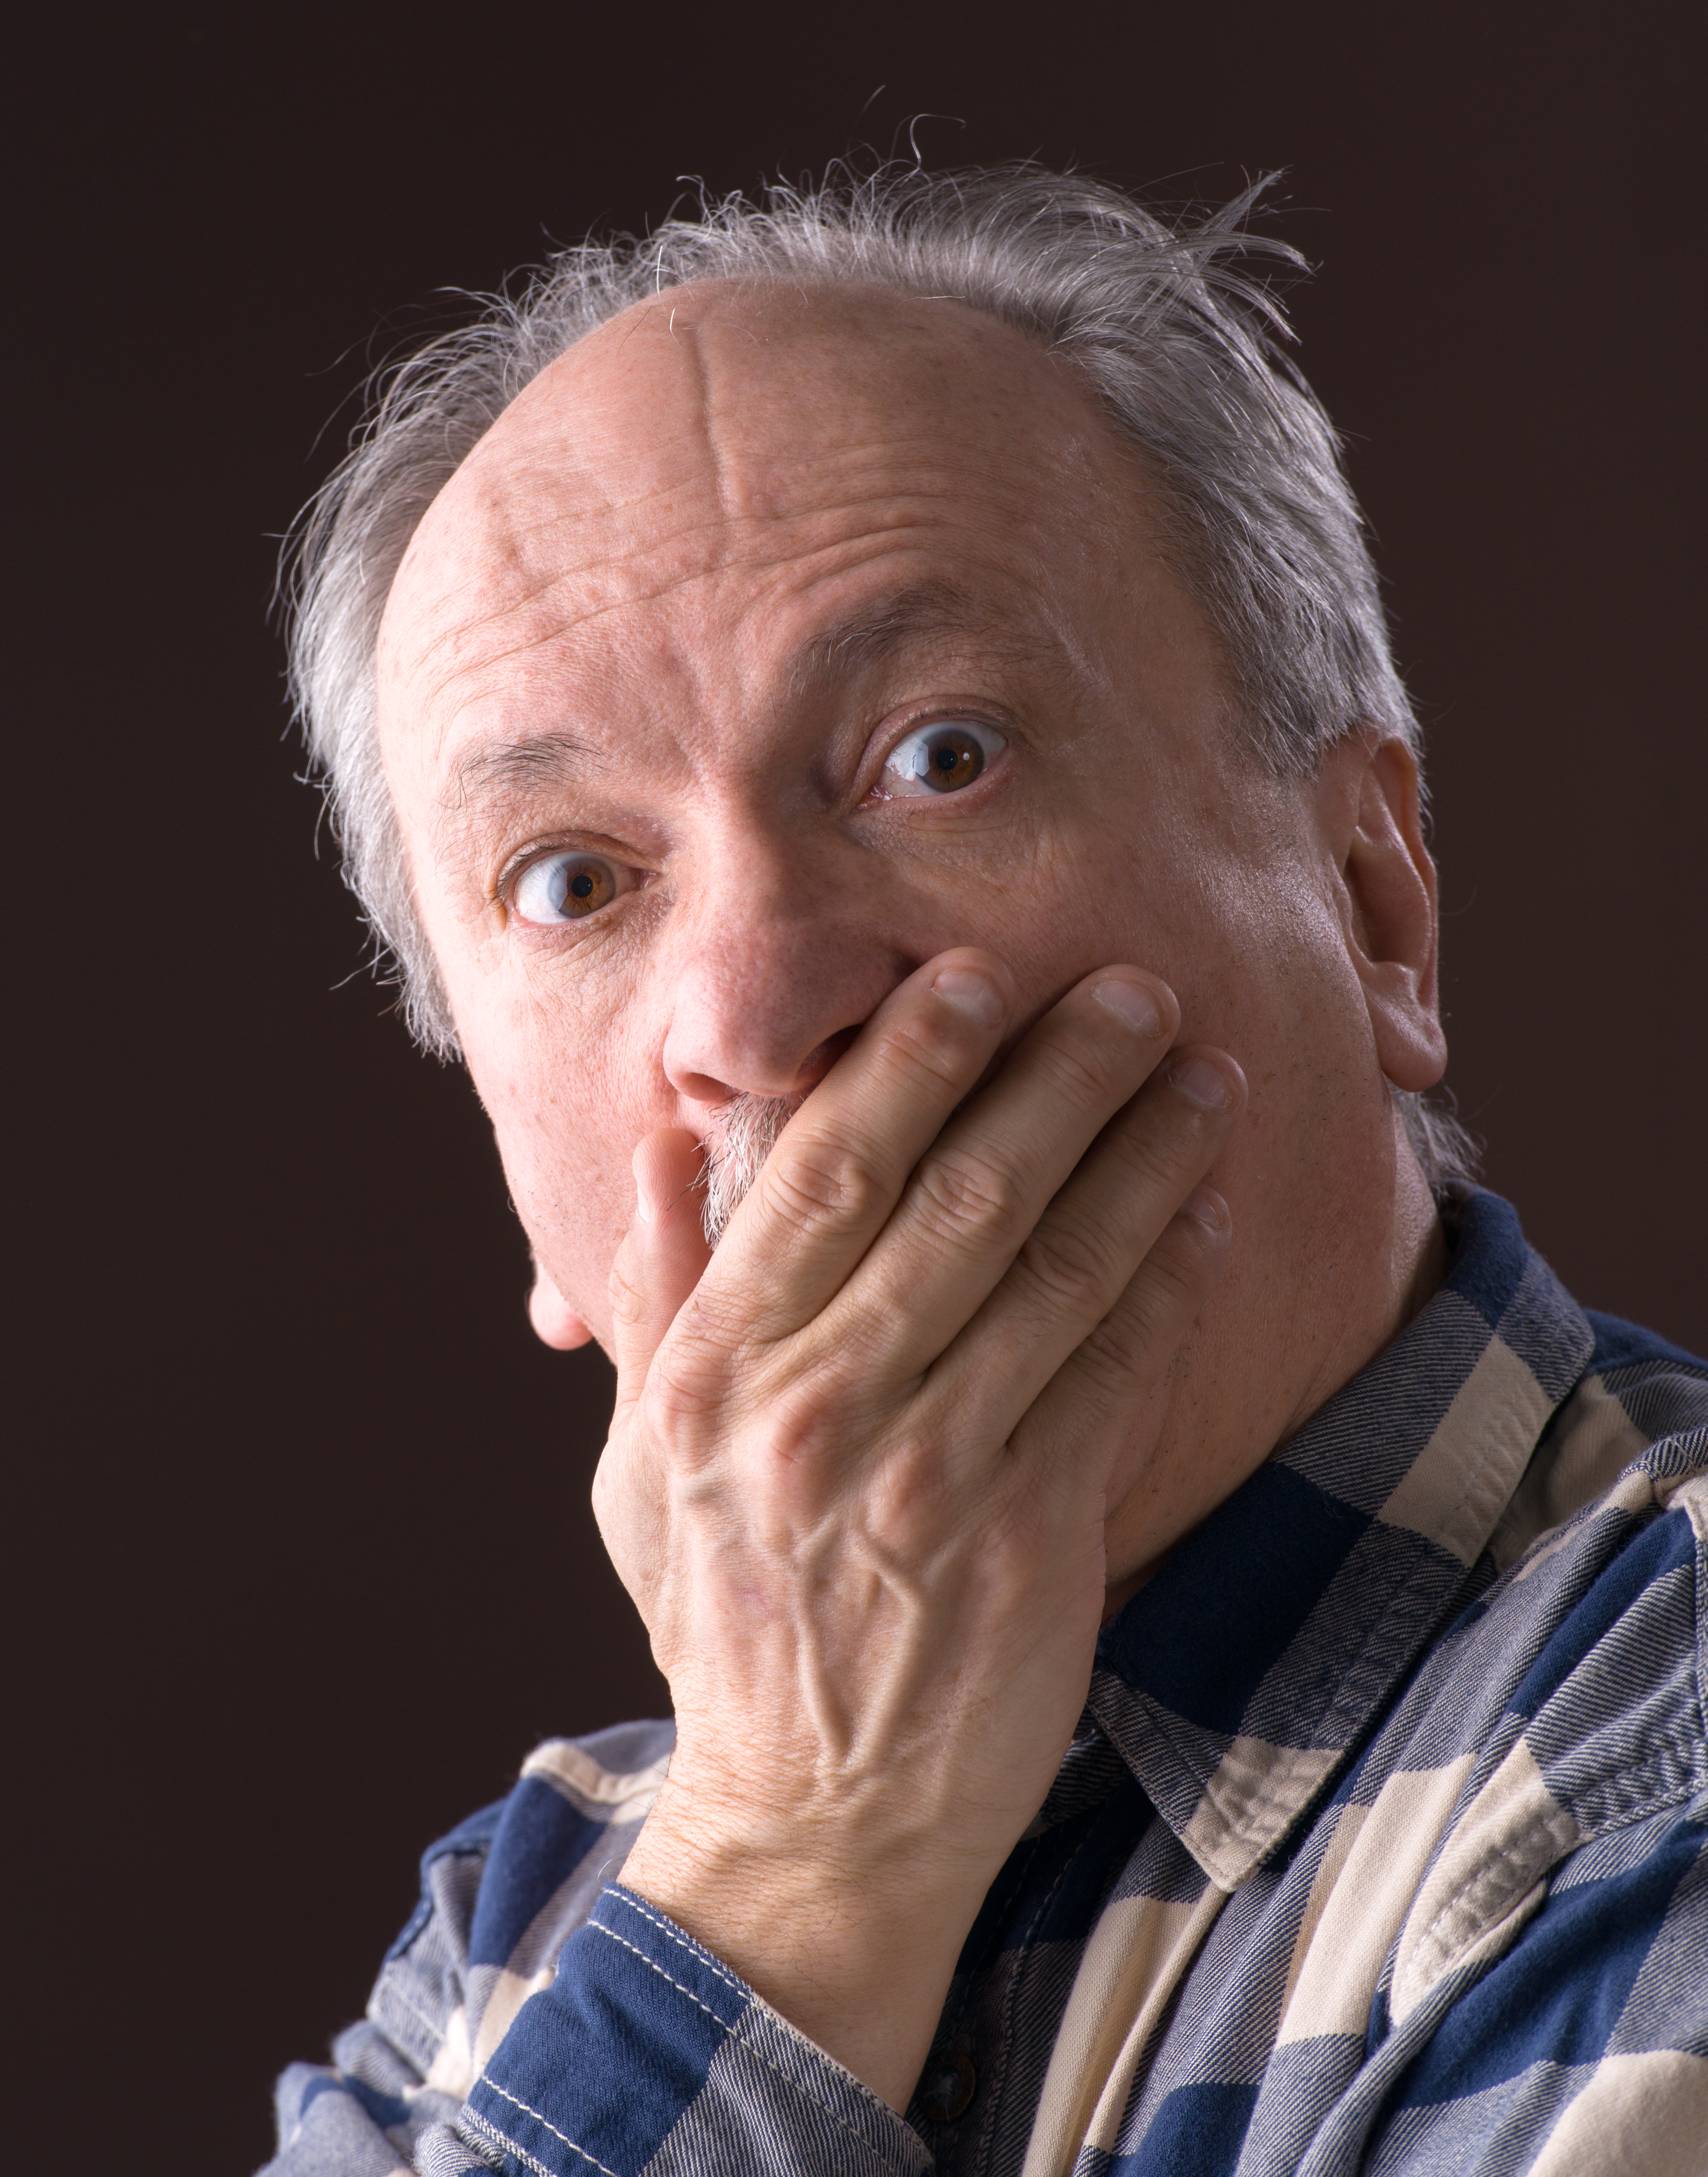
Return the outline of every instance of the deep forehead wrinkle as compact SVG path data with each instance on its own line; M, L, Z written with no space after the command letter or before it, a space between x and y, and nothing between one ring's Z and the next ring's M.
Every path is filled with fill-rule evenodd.
M690 321L685 320L679 330L674 306L667 325L672 342L684 353L690 376L696 426L710 464L720 512L726 524L751 510L745 503L745 494L738 489L714 406L712 374L701 342Z

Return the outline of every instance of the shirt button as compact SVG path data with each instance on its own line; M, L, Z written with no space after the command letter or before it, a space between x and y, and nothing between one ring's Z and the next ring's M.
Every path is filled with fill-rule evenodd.
M932 2123L947 2124L958 2120L969 2107L977 2087L976 2071L969 2058L960 2050L934 2051L926 2065L919 2087L919 2105L923 2114Z

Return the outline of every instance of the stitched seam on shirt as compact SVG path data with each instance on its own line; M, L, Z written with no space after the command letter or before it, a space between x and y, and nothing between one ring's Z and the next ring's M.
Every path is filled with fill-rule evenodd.
M627 1896L614 1896L613 1901L636 1912L676 1945L687 1951L691 1957L745 2000L748 1992L745 1984L661 1918L647 1911L639 1901ZM613 1933L603 1923L593 1919L589 1924L603 1928L605 1932Z
M630 1942L602 1923L593 1921L587 1923L629 1951L690 2000L704 2011L723 2027L727 2035L731 2030L728 2024L707 2005L691 1990L676 1980L636 1945Z
M762 2063L799 2098L817 2109L849 2137L866 2158L878 2159L873 2144L853 2127L831 2099L810 2089L782 2067L775 2060L744 2035L737 2035L732 2028L729 2034L735 2045ZM860 2081L849 2075L860 2092L892 2117L896 2113ZM823 2061L828 2054L818 2049L816 2044L810 2044L814 2054Z
M1574 1847L1558 1839L1556 1815L1539 1817L1507 1846L1482 1858L1433 1914L1416 1940L1414 1955L1432 1947L1443 1961L1437 1972L1450 1971L1456 1959L1504 1920L1514 1907ZM1473 1934L1449 1945L1442 1937L1443 1926L1461 1908L1475 1916ZM1480 1886L1490 1895L1490 1901L1480 1907L1471 1893ZM1534 1848L1545 1843L1552 1850L1537 1857Z
M743 2037L737 2044L772 2071L776 2076L799 2098L810 2103L832 2121L861 2151L864 2156L876 2158L872 2142L863 2136L836 2108L831 2100L810 2092L763 2050ZM607 2177L616 2177L616 2173L612 2172L538 2111L499 2086L483 2071L480 2082L533 2118ZM551 2174L495 2126L488 2127L532 2169L541 2173L541 2177L551 2177ZM702 2009L708 2008L688 1990L680 1989ZM614 1940L623 1943L625 1940L603 1927L601 1931L611 1935ZM663 1971L636 1950L636 1955L639 1956L656 1971ZM672 1986L681 1988L679 1983L670 1981ZM634 1949L635 1945L625 1944L625 1947ZM670 1976L662 1975L669 1981ZM731 2031L726 2027L726 2035Z
M736 2037L733 2027L729 2027L692 1991L678 1982L636 1946L601 1922L592 1921L587 1923L630 1951L718 2023L723 2027L727 2037L735 2039L737 2045L761 2062L799 2098L809 2103L827 2116L869 2157L876 2154L872 2143L851 2125L831 2099L811 2092L745 2035ZM668 1924L642 1910L640 1915L697 1958L699 1955L683 1938L676 1935ZM719 1970L718 1976L743 1996L744 2001L750 2005L753 2000L746 1988L728 1972ZM619 1901L627 1904L629 1901L625 1898Z
M1440 1577L1439 1569L1426 1559L1416 1565L1379 1614L1371 1623L1354 1658L1336 1674L1336 1683L1325 1697L1316 1716L1308 1721L1308 1735L1301 1732L1297 1743L1307 1745L1324 1736L1344 1754L1371 1712L1367 1705L1361 1716L1349 1715L1343 1689L1349 1681L1356 1682L1371 1660L1380 1634L1404 1615L1413 1619L1413 1636L1403 1644L1408 1660L1416 1658L1420 1645L1440 1627L1441 1615L1462 1582L1455 1583L1446 1599L1437 1599L1433 1612L1427 1609L1434 1585ZM1438 1550L1445 1550L1438 1537L1459 1518L1476 1492L1478 1474L1477 1463L1471 1462L1465 1470L1460 1492L1446 1513L1438 1519L1431 1533L1417 1528L1394 1528L1394 1532L1416 1535ZM1561 1400L1551 1401L1546 1419L1531 1435L1532 1454L1541 1436L1582 1382L1582 1373ZM1477 1367L1497 1343L1529 1369L1523 1355L1493 1325ZM1496 1525L1514 1496L1524 1470L1523 1466L1496 1515ZM1433 1432L1409 1470L1413 1473L1435 1440ZM1390 1690L1398 1675L1391 1667L1382 1674L1384 1688ZM1426 1606L1421 1627L1416 1623L1418 1601ZM1530 1372L1547 1397L1533 1367ZM1379 1706L1383 1694L1379 1689L1375 1705ZM1294 1809L1295 1817L1302 1809L1302 1803ZM1378 1514L1372 1524L1382 1525ZM1282 1654L1291 1653L1292 1642ZM1270 1803L1283 1803L1280 1798Z
M1338 1683L1310 1726L1312 1739L1327 1734L1343 1757L1374 1714L1378 1714L1435 1635L1445 1630L1443 1622L1472 1568L1466 1567L1444 1595L1432 1592L1439 1575L1438 1568L1426 1561L1419 1563L1391 1599L1387 1609L1372 1623L1353 1660L1337 1676ZM1404 1616L1411 1623L1411 1635L1404 1644L1405 1661L1377 1672L1383 1681L1373 1700L1365 1702L1361 1714L1351 1715L1341 1688L1372 1667L1380 1634L1391 1631L1397 1618Z
M464 2125L477 2130L483 2142L519 2161L538 2177L558 2177L546 2165L522 2147L498 2126L466 2107L461 2117ZM492 2167L483 2154L482 2166Z
M1694 1656L1698 1714L1705 1730L1708 1732L1708 1594L1704 1591L1708 1584L1708 1512L1693 1498L1679 1507L1694 1536L1693 1574L1694 1577Z
M617 2177L617 2174L609 2169L539 2112L499 2085L483 2071L480 2076L480 2083L533 2119L606 2177ZM543 2177L551 2177L551 2174L495 2126L491 2126L508 2147L533 2168L543 2172Z

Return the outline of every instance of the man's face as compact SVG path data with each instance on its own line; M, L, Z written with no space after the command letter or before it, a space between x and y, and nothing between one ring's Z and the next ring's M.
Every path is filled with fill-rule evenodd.
M632 1214L631 1149L659 1125L712 1132L733 1096L799 1097L899 980L945 947L974 943L1008 963L1028 1020L1098 965L1131 962L1165 976L1181 999L1183 1035L1231 1050L1251 1083L1248 1118L1214 1180L1234 1211L1235 1263L1196 1343L1200 1378L1260 1338L1285 1342L1291 1290L1331 1248L1334 1220L1391 1182L1394 1131L1312 789L1274 782L1237 750L1215 641L1156 545L1165 509L1070 366L971 309L877 289L711 286L640 305L576 346L529 387L479 445L423 521L393 589L379 644L382 747L424 915L472 1076L494 1124L511 1191L539 1260L561 1293L608 1343L608 1269Z

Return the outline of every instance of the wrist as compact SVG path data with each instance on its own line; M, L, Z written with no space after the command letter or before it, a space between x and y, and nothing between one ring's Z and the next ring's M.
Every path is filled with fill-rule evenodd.
M621 1882L666 1915L742 1978L789 2022L899 2111L906 2107L930 2048L959 1951L988 1885L989 1872L939 1867L934 1856L903 1847L854 1858L831 1836L772 1839L686 1820L681 1799L671 1804L667 1784L624 1867Z

